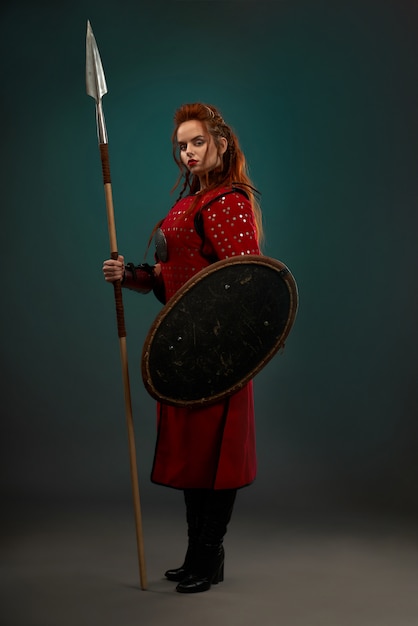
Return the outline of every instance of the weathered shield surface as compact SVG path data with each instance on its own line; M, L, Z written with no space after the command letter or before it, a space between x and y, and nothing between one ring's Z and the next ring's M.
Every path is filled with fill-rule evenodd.
M150 395L159 401L178 406L192 406L213 403L237 391L260 371L284 344L294 322L298 303L298 295L296 283L289 269L281 262L266 256L246 255L216 262L198 273L183 286L164 307L156 318L147 335L142 354L142 375L145 386Z

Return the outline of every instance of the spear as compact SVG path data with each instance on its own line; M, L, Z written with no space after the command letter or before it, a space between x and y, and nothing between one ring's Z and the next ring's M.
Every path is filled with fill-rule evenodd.
M96 105L96 113L98 140L101 158L106 205L111 259L118 259L118 253L111 182L107 132L102 105L102 96L107 93L107 86L99 52L89 20L87 24L86 47L86 84L87 94L94 98ZM128 433L128 442L130 461L130 468L135 519L138 558L141 589L146 590L146 575L143 540L141 511L136 456L131 397L130 389L126 340L126 334L121 286L120 281L113 282L114 290L117 323L124 390L126 421Z

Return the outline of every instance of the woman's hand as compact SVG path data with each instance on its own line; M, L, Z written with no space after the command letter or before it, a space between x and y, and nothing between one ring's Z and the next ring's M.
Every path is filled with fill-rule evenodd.
M107 282L111 282L122 281L124 274L124 257L121 255L119 255L117 260L111 259L104 261L102 269L104 277Z

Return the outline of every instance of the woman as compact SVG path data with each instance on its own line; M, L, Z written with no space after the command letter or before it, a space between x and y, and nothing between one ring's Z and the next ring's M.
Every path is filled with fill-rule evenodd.
M262 234L261 215L247 171L245 158L235 135L215 107L199 103L185 105L176 111L173 138L173 155L181 171L175 188L183 181L179 198L166 217L154 229L156 245L156 262L154 266L125 264L123 257L103 262L103 271L106 281L121 280L123 286L144 293L153 290L162 302L167 302L188 279L213 262L237 255L260 254L259 243ZM184 562L180 568L167 570L165 577L178 583L176 590L183 593L200 592L223 580L224 551L223 540L231 515L238 488L248 485L255 479L256 469L253 393L251 382L230 397L211 406L195 408L158 405L158 434L151 478L152 482L184 490L188 531L188 546Z

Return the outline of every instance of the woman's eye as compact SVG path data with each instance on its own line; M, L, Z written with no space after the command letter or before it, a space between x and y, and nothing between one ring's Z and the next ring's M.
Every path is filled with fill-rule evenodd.
M204 139L197 139L193 141L193 145L196 147L200 147L200 146L204 145L205 141ZM182 152L187 151L187 144L179 144L179 150Z

